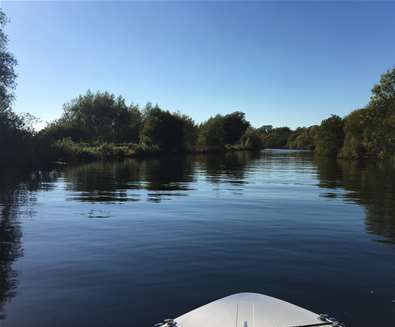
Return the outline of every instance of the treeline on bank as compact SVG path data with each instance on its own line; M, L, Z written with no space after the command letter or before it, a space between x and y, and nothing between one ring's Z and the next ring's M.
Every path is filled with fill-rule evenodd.
M157 105L148 104L142 108L133 104L127 104L124 98L107 92L88 92L65 104L62 116L39 131L35 131L36 118L29 114L17 114L12 109L16 79L15 67L17 63L15 58L7 49L8 37L3 31L8 19L0 9L0 167L9 166L41 166L58 161L66 162L165 154L244 150L259 150L263 148L285 148L314 150L317 155L356 159L367 158L395 158L395 68L382 75L378 84L373 87L371 99L366 107L352 112L344 118L334 115L322 121L320 125L300 128L293 130L287 127L273 128L269 125L254 129L243 113L238 111L229 114L213 116L203 123L197 124L187 115L162 109Z
M3 150L0 161L2 165L40 165L58 161L67 162L180 153L213 152L241 150L259 150L265 148L282 148L314 150L317 155L354 159L369 158L393 158L395 154L395 69L383 74L378 84L373 87L371 100L367 106L352 112L344 118L334 115L322 121L320 125L300 128L293 130L287 127L273 128L269 125L253 128L242 112L213 116L203 123L197 124L187 115L162 109L156 105L148 104L142 108L136 105L128 105L123 97L106 92L93 93L89 91L65 104L62 116L39 131L33 130L34 118L28 114L18 115L8 107L0 111L0 145Z
M10 110L3 112L4 116L3 122L7 121L7 128L2 129L2 141L6 147L6 158L12 159L12 165L16 162L28 162L35 164L58 161L88 161L101 159L183 153L224 151L244 149L254 150L263 148L262 138L258 130L252 128L242 112L235 112L225 115L217 115L200 124L196 124L189 116L176 112L171 112L149 104L140 109L137 105L128 105L122 97L106 92L93 93L89 91L64 105L64 111L61 117L36 133L32 127L34 120L29 116L17 115Z

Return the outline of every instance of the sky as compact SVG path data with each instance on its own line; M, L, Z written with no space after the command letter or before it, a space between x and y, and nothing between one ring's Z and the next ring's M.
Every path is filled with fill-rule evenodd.
M395 2L284 2L224 2L161 1L149 2L70 1L66 2L7 1L1 0L0 5L11 20L6 29L9 39L9 48L18 60L16 99L14 107L17 112L30 112L42 120L42 125L61 116L63 104L89 90L105 90L124 96L127 101L142 105L151 102L171 111L180 111L191 116L197 123L217 113L223 114L238 110L243 111L254 126L268 125L297 127L316 124L332 114L344 115L367 104L372 86L378 81L381 74L395 66Z

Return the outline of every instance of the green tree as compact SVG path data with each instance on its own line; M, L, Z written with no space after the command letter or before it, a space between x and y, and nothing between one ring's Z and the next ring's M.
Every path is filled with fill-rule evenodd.
M237 111L226 115L222 118L223 122L224 136L224 140L225 144L232 145L240 141L241 138L246 131L249 126L250 128L250 124L245 118L245 113Z
M366 157L375 158L387 158L395 156L395 69L392 69L381 76L379 83L373 86L371 100L365 108L353 111L345 119L345 142L340 154L341 157L352 158L354 159Z
M5 33L4 29L8 21L7 16L0 10L0 112L3 112L9 110L14 96L13 92L15 88L16 84L16 78L15 67L17 62L13 55L9 52L7 47L8 43L8 38ZM10 118L12 121L13 117Z
M395 68L388 71L381 76L379 83L375 85L372 89L372 94L370 102L370 105L377 106L385 106L388 101L393 102L395 98Z
M22 163L26 163L30 160L31 146L31 142L34 131L32 127L33 117L27 114L17 114L13 112L11 107L14 96L14 91L16 84L16 74L14 68L17 63L15 57L7 50L8 40L6 33L5 35L4 29L8 20L5 14L0 9L0 147L1 151L0 162L0 166L14 166Z
M315 136L315 151L318 155L325 156L336 156L340 150L342 146L344 141L343 122L342 118L336 115L332 115L331 117L322 121L320 126L317 129Z
M153 107L149 104L144 111L144 121L141 133L141 144L145 147L152 148L156 148L160 151L177 152L191 150L194 146L196 139L196 127L192 119L187 116L176 113L172 113L161 109L157 106Z
M209 150L220 149L224 147L225 141L225 133L223 121L223 117L221 115L217 115L217 116L209 118L206 122L202 123L199 127L199 131L198 142L200 148L205 150Z
M63 137L70 137L73 139L82 139L87 141L112 142L129 142L138 143L138 139L142 123L142 118L137 106L127 106L124 98L120 96L116 97L115 95L108 92L101 92L93 93L89 91L86 94L72 100L64 105L64 113L60 120L50 127L55 128L60 128L59 134L66 134L70 131L71 135L63 135Z

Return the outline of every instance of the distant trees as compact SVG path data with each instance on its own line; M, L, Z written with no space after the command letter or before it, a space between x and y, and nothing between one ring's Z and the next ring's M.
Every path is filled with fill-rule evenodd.
M289 138L292 134L292 130L288 127L270 128L266 128L268 127L264 126L259 129L262 133L263 137L263 143L264 147L271 148L285 148L287 144L287 142Z
M318 126L311 126L307 128L303 127L304 128L297 128L289 137L287 143L287 147L293 149L299 149L314 150L315 146L315 137L317 130Z

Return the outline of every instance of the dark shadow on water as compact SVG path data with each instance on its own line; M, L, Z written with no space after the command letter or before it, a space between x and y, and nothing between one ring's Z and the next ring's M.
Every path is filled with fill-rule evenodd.
M5 314L2 314L2 309L6 303L10 301L15 296L18 283L18 276L13 267L14 262L23 255L22 232L20 218L20 214L30 215L34 215L34 210L33 205L36 200L34 191L40 190L47 191L51 190L53 186L52 182L56 179L58 174L55 172L49 173L45 172L25 173L21 173L17 171L9 170L1 172L0 177L0 276L0 320L5 318Z
M223 182L235 185L242 185L247 183L246 178L247 167L261 157L261 153L255 152L235 151L237 152L231 152L219 154L205 155L198 155L195 157L199 168L204 174L209 182L216 184Z
M357 203L365 208L365 223L367 232L381 237L377 241L395 243L395 164L390 162L365 161L363 162L336 160L332 160L327 158L316 158L315 162L318 168L319 186L323 188L344 190L341 194L330 192L323 195L327 197L342 197L344 201L349 202Z
M149 199L154 198L156 202L176 196L186 195L191 189L190 184L193 180L193 161L191 157L167 157L159 159L153 159L141 161L131 159L119 162L106 163L104 162L96 162L87 165L72 167L64 171L64 175L66 183L66 189L72 193L68 200L87 202L103 202L112 203L144 200L143 194L139 191L144 190L149 192Z

